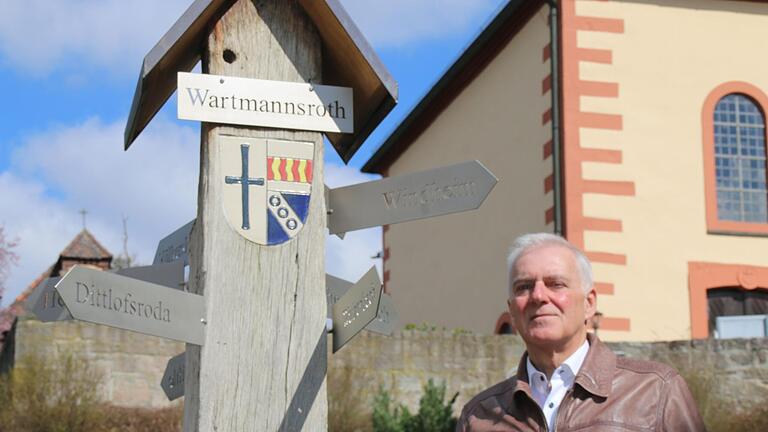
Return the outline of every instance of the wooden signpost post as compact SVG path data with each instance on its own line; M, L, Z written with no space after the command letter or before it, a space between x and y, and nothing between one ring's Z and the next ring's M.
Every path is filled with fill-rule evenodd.
M177 97L181 99L193 93L197 107L192 118L203 119L197 219L189 239L190 291L205 297L206 319L203 344L187 346L184 385L185 400L184 431L243 430L286 431L327 430L327 405L325 391L326 356L324 244L326 217L323 186L323 131L346 162L394 104L396 97L395 84L336 0L225 1L197 0L145 59L126 131L126 149L176 88L177 72L188 72L201 57L203 73L219 78L186 80ZM277 88L293 88L290 83L302 84L308 93L316 85L346 87L353 99L323 100L319 105L295 95L281 94ZM287 130L298 115L300 104L304 104L304 117L333 117L339 122L338 129ZM258 100L248 90L257 85L241 79L258 79L262 90L275 80L269 99ZM229 115L214 117L211 112L230 111ZM263 114L276 114L273 124ZM225 87L234 95L217 92ZM351 130L344 117L354 120ZM290 105L297 111L286 115Z
M175 90L178 94L179 118L202 120L197 218L160 241L153 266L114 274L76 266L59 280L47 280L30 298L31 309L45 321L77 319L188 342L185 352L170 360L161 384L170 400L184 395L184 431L327 431L326 368L328 346L326 320L330 310L334 353L362 329L391 334L396 314L374 268L354 284L326 275L324 262L326 226L334 234L378 225L396 223L478 208L495 184L497 179L477 161L331 190L323 185L323 134L346 163L396 102L397 86L337 0L196 0L144 59L125 134L126 150ZM189 292L182 291L184 265L190 265ZM203 75L187 74L201 59Z

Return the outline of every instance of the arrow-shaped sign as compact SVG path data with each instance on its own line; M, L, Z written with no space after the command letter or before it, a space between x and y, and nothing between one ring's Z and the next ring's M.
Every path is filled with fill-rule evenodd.
M375 319L366 326L365 330L389 336L393 333L396 324L398 320L398 315L393 303L391 296L388 294L382 294L378 311Z
M378 312L375 319L368 324L364 329L370 331L386 335L391 335L398 318L390 295L382 293L379 306ZM328 316L332 317L332 306L336 303L345 295L354 284L341 278L326 274L326 284Z
M140 266L124 268L114 271L115 274L175 289L180 290L184 287L184 263L181 261L175 261L175 262L156 264L148 266Z
M331 234L346 232L372 227L437 216L475 209L480 206L497 182L497 178L478 161L469 161L450 166L373 181L330 190L328 194L328 227Z
M179 260L183 261L184 265L188 265L188 244L189 238L195 219L194 219L159 241L154 259L153 264L168 263Z
M205 304L202 296L102 271L79 266L75 266L54 286L71 314L76 319L199 345L203 342L205 316Z
M184 380L185 374L186 352L183 352L169 359L163 376L161 382L161 386L170 402L184 395Z
M25 309L33 313L41 322L65 321L73 319L54 287L61 277L46 278L36 287L27 299ZM171 263L148 266L139 266L110 271L116 274L176 289L182 289L184 282L184 264L180 261Z
M37 286L26 300L25 309L33 313L41 322L47 322L71 320L72 318L63 301L54 288L55 284L59 282L60 277L55 277L51 278L47 278L41 282Z
M336 352L376 317L381 297L382 286L375 265L332 306L333 333L333 352Z

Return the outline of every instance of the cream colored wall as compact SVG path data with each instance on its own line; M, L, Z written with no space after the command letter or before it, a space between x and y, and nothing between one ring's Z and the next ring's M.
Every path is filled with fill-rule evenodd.
M595 264L597 280L615 283L615 295L599 297L599 309L607 315L631 318L631 332L601 332L601 338L612 340L664 340L690 338L687 262L693 261L768 266L768 238L708 235L705 220L701 111L705 98L716 86L729 81L746 81L768 92L768 61L763 51L768 37L768 4L728 1L627 1L577 1L577 15L624 19L624 34L612 34L580 31L577 38L579 48L605 48L613 50L613 65L581 63L580 78L584 80L619 82L619 97L615 99L581 97L581 110L586 111L623 114L623 130L619 132L588 130L581 131L581 146L622 150L624 164L614 165L584 163L583 172L586 179L635 181L636 197L584 196L585 216L622 219L623 233L585 232L585 248L589 250L614 250L627 255L627 266Z
M552 225L545 225L545 210L552 205L551 193L544 195L544 178L551 173L551 160L543 161L543 145L551 137L549 125L542 125L542 114L550 105L549 94L542 95L541 83L549 70L549 62L542 63L542 51L548 41L547 15L545 7L529 21L519 33L389 169L390 176L476 159L483 163L499 178L499 182L479 210L391 226L385 236L385 247L389 247L391 255L384 266L391 274L386 288L391 292L403 324L427 322L450 328L463 328L482 333L491 333L500 314L506 310L506 254L513 237L528 231L552 231Z

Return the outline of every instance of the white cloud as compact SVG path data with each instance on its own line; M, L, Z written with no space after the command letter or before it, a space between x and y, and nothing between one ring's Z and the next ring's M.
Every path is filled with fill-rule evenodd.
M414 43L418 43L478 30L481 24L502 4L508 0L342 0L343 5L362 32L371 43L378 48L389 47L399 47Z
M78 71L88 65L97 67L122 77L136 75L143 57L191 4L193 0L23 0L0 1L0 54L5 62L19 70L39 76L45 76L64 65L71 71ZM368 40L378 47L396 47L428 41L476 30L479 26L504 0L342 0L344 6ZM82 79L80 72L75 72L69 80Z
M54 0L9 0L0 2L0 51L7 62L20 70L38 75L46 75L63 63L74 64L77 69L89 64L107 69L114 73L136 75L143 57L191 4L191 0Z
M158 117L126 153L122 150L123 122L105 124L95 118L75 126L55 128L24 139L13 155L11 169L0 174L0 223L4 223L8 237L18 237L20 242L17 252L20 258L19 266L12 269L6 284L8 290L3 303L7 304L56 259L61 251L83 227L78 210L87 209L87 228L114 256L122 252L122 216L128 217L129 252L136 255L140 263L150 263L158 240L195 216L199 152L199 134L191 127L181 126Z
M336 188L359 183L380 179L381 175L363 173L356 168L347 165L343 165L335 163L327 163L324 167L325 182L328 187L332 188ZM334 151L330 146L326 146L326 151Z

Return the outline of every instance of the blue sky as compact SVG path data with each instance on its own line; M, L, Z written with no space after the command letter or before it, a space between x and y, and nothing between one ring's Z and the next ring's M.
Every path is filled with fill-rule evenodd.
M123 217L128 221L128 251L140 265L151 262L158 239L195 217L199 153L199 124L175 119L175 97L171 99L127 153L122 151L122 136L142 58L193 0L11 0L0 2L0 90L3 94L0 114L0 221L9 236L18 238L20 261L6 282L5 305L53 262L60 252L82 227L79 209L87 209L87 228L116 256L123 251ZM341 0L399 85L399 104L370 137L346 167L329 145L326 149L326 183L333 187L374 179L359 172L359 168L507 0ZM359 278L376 260L369 259L381 249L379 228L349 233L343 241L331 236L327 244L327 272L349 279Z

